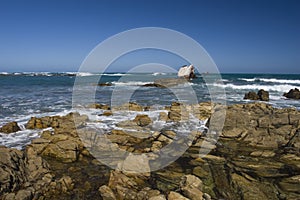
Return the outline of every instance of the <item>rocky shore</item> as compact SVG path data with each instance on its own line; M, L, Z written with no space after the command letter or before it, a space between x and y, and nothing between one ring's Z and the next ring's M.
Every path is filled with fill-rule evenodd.
M208 119L207 126L211 129L210 118L213 112L216 119L223 116L217 114L221 108L226 110L226 116L223 130L216 133L216 138L210 138L211 143L204 144L206 133L197 131L191 134L193 138L186 151L177 160L166 167L152 172L153 165L152 160L160 150L177 139L177 133L166 128L152 133L149 128L153 122L149 116L138 114L134 119L121 122L116 126L120 127L105 133L103 137L111 142L109 143L97 140L99 136L93 130L88 128L89 117L75 113L71 113L65 116L55 116L38 118L32 117L26 125L27 129L41 129L40 138L35 139L22 150L11 149L6 147L0 147L0 199L40 199L97 199L112 200L116 199L159 200L243 199L300 199L300 111L292 108L278 109L262 103L239 104L226 107L209 103L201 103L197 105L184 105L175 102L166 108L166 112L160 113L160 120L178 123L182 120L188 120L188 113L192 112L196 117L202 120ZM112 110L107 105L95 105L91 107L105 110L106 116L114 115L115 110L124 110L139 111L149 109L136 104L131 103ZM100 151L103 162L115 162L112 158L120 148L125 152L120 158L125 158L123 163L116 163L116 169L111 169L98 160L91 152ZM8 133L19 130L16 123L10 123L0 128ZM201 148L212 150L208 155L198 156ZM96 149L101 146L106 148ZM142 162L145 158L148 162Z

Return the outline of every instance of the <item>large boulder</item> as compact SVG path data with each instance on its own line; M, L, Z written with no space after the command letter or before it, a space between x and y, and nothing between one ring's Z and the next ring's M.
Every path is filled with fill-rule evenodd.
M285 98L294 99L300 99L300 92L298 88L294 88L296 89L291 89L288 93L284 93L283 96L287 97Z
M185 65L181 67L178 72L178 77L182 77L187 79L194 78L196 77L193 65L188 65L190 66Z
M260 90L259 90L257 94L258 94L260 100L263 101L269 101L269 92L266 91L262 89Z
M256 93L252 91L245 94L244 99L254 100L269 101L269 93L266 91L262 89L260 90Z
M10 122L6 124L0 128L0 132L5 133L11 133L16 132L20 130L21 130L17 123L18 122Z

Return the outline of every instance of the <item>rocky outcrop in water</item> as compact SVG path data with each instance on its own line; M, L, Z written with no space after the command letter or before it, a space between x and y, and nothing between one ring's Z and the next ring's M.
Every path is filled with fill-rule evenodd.
M244 99L255 100L265 101L269 101L269 92L266 91L262 89L257 92L258 93L253 92L249 92L245 94Z
M294 99L300 99L300 92L298 88L294 88L296 89L291 89L288 93L284 93L283 96L287 97L285 98Z
M227 106L225 123L222 131L218 132L213 136L207 137L207 133L195 132L191 135L193 139L188 149L177 160L166 167L152 172L149 170L156 165L152 161L162 148L176 140L178 132L167 129L151 132L150 128L153 122L145 115L137 115L136 119L121 122L116 125L116 129L106 133L104 138L109 139L110 144L97 138L98 134L92 129L86 128L87 117L74 113L61 117L55 117L33 118L27 123L27 127L36 129L48 127L53 128L42 133L40 138L36 139L22 151L1 147L0 152L0 189L0 196L4 199L15 199L18 195L22 199L138 199L206 199L299 199L300 177L300 111L291 108L283 109L277 109L262 103L247 104ZM201 103L197 105L186 105L174 102L171 106L166 107L167 112L162 112L160 118L173 123L181 123L189 119L187 113L191 112L199 119L207 119L215 112L215 120L218 121L220 106L209 103ZM101 152L101 162L115 162L116 170L111 170L92 156L90 151ZM113 159L118 149L126 150L125 154L119 155L123 162L119 163ZM211 150L208 155L198 153L206 149ZM133 104L131 107L142 109L138 104ZM208 126L214 124L212 119L207 122Z
M16 132L20 130L21 130L17 123L18 122L10 122L4 125L0 128L0 132L4 133L8 133L6 134Z

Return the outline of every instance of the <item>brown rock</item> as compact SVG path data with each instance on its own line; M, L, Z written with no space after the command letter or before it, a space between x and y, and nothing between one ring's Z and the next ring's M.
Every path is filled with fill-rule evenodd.
M142 126L146 126L152 123L152 122L151 118L146 115L137 115L133 121L137 123L137 125Z
M259 96L254 92L249 92L245 94L244 99L255 100L259 100Z
M300 183L300 175L295 175L297 176L294 176L287 178L282 179L279 183L279 187L280 186L282 190L289 192L299 193Z
M260 100L263 101L269 101L269 92L266 91L262 89L260 90L259 90L257 94L258 94Z
M189 200L189 199L176 192L171 191L168 196L168 200Z
M193 175L186 175L182 177L182 180L180 184L180 187L183 192L184 195L192 200L202 200L203 198L202 199L203 194L201 190L202 190L203 184L202 186L202 181L197 177Z
M300 99L300 92L298 88L294 88L296 89L291 89L288 93L284 93L283 96L287 97L285 98L296 99Z
M17 123L18 122L10 122L6 124L0 128L0 132L5 133L11 133L16 132L21 130Z
M104 199L102 200L116 200L115 194L113 192L108 186L104 185L100 187L99 190L100 193L102 198Z

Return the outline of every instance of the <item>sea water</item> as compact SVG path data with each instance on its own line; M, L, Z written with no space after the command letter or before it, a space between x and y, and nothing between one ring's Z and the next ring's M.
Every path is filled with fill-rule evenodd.
M61 73L38 72L30 73L12 73L2 72L0 75L0 126L12 121L16 121L23 130L8 135L0 133L0 145L5 145L10 147L21 148L28 143L34 138L39 137L40 131L34 130L26 130L25 125L32 116L36 117L60 115L64 115L72 111L72 99L73 89L76 78L83 80L85 84L84 89L95 88L95 103L111 104L113 99L122 99L122 95L130 97L124 100L134 102L145 106L147 105L157 108L146 113L154 119L156 126L169 126L169 124L163 124L158 119L158 113L164 110L164 106L169 105L175 101L184 101L185 99L179 99L172 89L168 88L143 87L144 84L152 83L157 79L172 78L176 78L176 74L160 73L144 73L137 74L115 73L95 74L97 73L75 73L71 72ZM198 102L212 101L208 88L213 88L225 92L226 96L221 98L226 100L226 104L248 103L252 101L243 99L245 93L252 91L256 92L261 89L268 91L270 95L270 101L266 103L278 108L287 107L294 107L300 110L300 101L288 99L283 96L283 93L295 88L300 88L300 75L266 74L221 74L221 80L205 82L215 75L208 74L198 75L199 78L192 80L179 88L181 92L190 95L195 95ZM114 116L104 118L100 116L103 111L92 109L84 109L82 114L88 114L89 118L95 121L102 121L105 123L90 123L91 126L96 126L102 129L109 130L116 128L115 124L121 121L133 118L137 113L128 114L119 112ZM95 86L95 80L100 83L111 83L111 86ZM197 126L202 127L203 123L199 122ZM83 95L82 99L86 99Z

